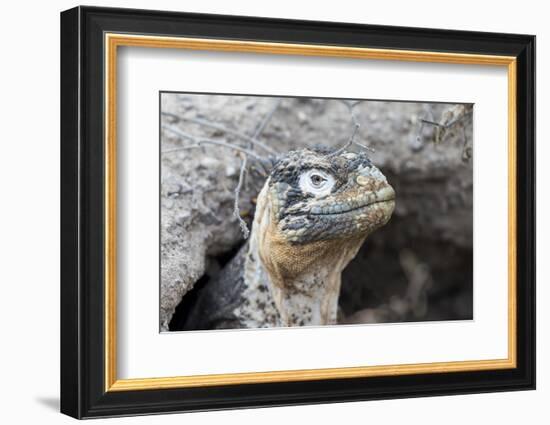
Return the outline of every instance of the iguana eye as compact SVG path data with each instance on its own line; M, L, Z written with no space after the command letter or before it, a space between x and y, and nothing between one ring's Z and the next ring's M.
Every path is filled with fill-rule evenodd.
M335 183L334 178L329 174L321 170L316 169L311 169L301 174L299 181L300 189L305 193L310 193L319 196L326 195L330 193Z
M319 174L311 174L310 176L310 180L313 186L317 188L321 187L327 180L322 176Z

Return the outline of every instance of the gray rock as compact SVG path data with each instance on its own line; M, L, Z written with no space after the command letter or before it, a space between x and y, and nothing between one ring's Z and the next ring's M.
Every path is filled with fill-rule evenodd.
M397 198L395 217L373 242L380 250L393 255L412 241L422 240L466 256L472 249L472 127L471 120L464 121L469 139L465 146L461 127L454 132L450 129L439 143L435 143L435 127L426 126L419 134L419 118L441 119L449 105L365 101L354 108L360 126L356 137L357 141L374 149L372 160L382 170L396 190ZM234 190L239 177L240 159L232 150L206 145L200 148L182 150L161 155L161 279L160 328L165 332L177 305L198 279L205 274L207 264L217 256L235 249L243 240L239 226L233 215ZM281 152L296 148L316 145L341 146L350 138L352 126L347 106L338 101L295 99L285 99L262 134L261 141ZM207 96L164 93L162 97L162 110L191 118L199 117L251 136L276 99L239 96ZM241 213L249 224L254 212L254 199L264 180L251 171L240 197ZM193 123L177 123L167 118L166 122L189 134L225 142L247 144L228 134ZM360 273L350 272L344 285L351 298L362 299L361 290L348 290L364 284ZM164 131L161 140L162 150L192 145L190 141L183 141ZM366 266L360 261L370 261L367 246L358 253L354 271ZM376 315L371 308L357 317L386 317L387 313ZM432 249L423 252L419 247L418 256L425 263L424 255L438 253ZM391 304L387 299L388 306L401 305L399 299ZM400 288L403 283L397 279L394 288ZM344 314L354 310L347 304ZM399 309L391 308L394 317Z

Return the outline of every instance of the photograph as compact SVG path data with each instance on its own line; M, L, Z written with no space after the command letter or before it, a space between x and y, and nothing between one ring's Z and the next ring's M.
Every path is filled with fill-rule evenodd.
M473 320L473 120L474 104L424 102L417 100L354 99L163 91L159 93L160 199L160 284L160 332L417 322Z

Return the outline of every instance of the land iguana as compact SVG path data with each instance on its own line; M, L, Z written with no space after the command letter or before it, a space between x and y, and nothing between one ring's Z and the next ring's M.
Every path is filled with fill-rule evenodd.
M317 148L295 150L281 156L275 161L259 194L250 237L237 254L219 274L200 290L191 310L187 312L183 329L190 330L225 328L254 328L258 327L323 325L336 323L342 271L354 257L369 234L389 221L395 207L395 192L379 169L372 164L366 152L352 152L345 149L334 150Z

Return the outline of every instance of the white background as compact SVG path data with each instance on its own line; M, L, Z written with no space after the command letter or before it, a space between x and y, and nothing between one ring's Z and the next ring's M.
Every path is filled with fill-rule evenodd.
M300 369L328 368L471 360L490 360L507 358L507 268L501 266L507 262L507 214L494 215L493 211L507 211L507 149L507 67L412 63L334 58L305 57L133 48L123 48L119 54L118 129L118 245L118 378L137 378ZM341 97L474 103L474 321L385 324L362 326L309 327L290 329L251 329L246 331L158 333L159 266L158 261L159 223L158 92L164 89L179 91L207 91L221 93L232 93ZM216 78L220 68L231 78ZM233 347L219 356L219 347Z
M11 2L2 9L0 30L2 34L2 58L0 70L1 130L0 180L2 199L0 227L1 267L0 327L2 335L0 357L1 420L5 423L69 423L70 419L58 414L59 346L59 19L59 11L76 5L69 1ZM547 183L550 179L550 168L544 162L550 155L550 134L545 118L549 116L550 34L543 1L484 2L463 0L459 3L443 3L439 1L358 2L354 0L333 2L303 2L279 0L275 2L206 0L170 1L98 1L96 5L165 9L264 16L492 31L535 33L538 37L538 116L541 123L538 134L538 217L543 218L538 221L538 390L534 392L491 394L236 411L117 419L109 423L140 423L237 424L318 422L325 424L341 423L344 418L358 423L457 424L487 422L503 424L526 423L548 423L549 415L547 405L550 395L550 317L548 280L550 276L550 226L545 218L550 216Z

